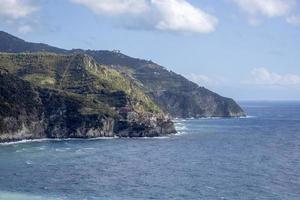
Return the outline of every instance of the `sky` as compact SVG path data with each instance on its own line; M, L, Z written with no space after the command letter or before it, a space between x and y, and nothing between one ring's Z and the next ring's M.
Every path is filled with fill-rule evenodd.
M0 0L0 29L31 42L41 42L67 49L78 48L104 50L118 49L129 56L151 60L181 75L224 96L231 97L237 100L300 100L300 0L50 0Z

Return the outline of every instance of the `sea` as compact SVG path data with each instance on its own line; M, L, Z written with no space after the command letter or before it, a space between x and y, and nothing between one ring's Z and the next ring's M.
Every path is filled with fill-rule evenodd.
M90 140L42 140L0 144L0 200L167 200L292 200L300 200L300 102L239 102L249 116L241 118L213 118L191 119L176 119L176 127L179 133L172 136L156 138L106 138Z

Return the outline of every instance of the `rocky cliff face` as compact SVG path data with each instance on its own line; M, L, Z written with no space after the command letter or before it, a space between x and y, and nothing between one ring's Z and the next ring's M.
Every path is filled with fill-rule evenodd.
M236 117L245 115L242 109L231 99L223 97L204 88L165 68L150 61L132 58L119 52L83 50L65 50L44 44L30 43L8 34L0 31L0 52L10 52L8 53L0 53L0 142L24 139L55 138L76 138L111 137L115 136L126 137L150 137L171 134L176 132L174 125L169 116L176 117Z
M30 84L23 81L13 76L9 75L7 71L1 69L0 72L0 133L0 142L14 140L22 139L26 139L31 137L31 133L34 133L34 138L39 138L43 137L44 133L44 126L42 121L42 103L39 97L37 92Z
M73 50L66 50L53 47L43 44L30 43L10 35L4 32L0 32L0 51L5 52L51 52L65 54L87 54L94 58L96 62L100 64L116 70L124 76L125 76L141 88L160 108L160 109L174 117L181 117L185 118L194 117L235 117L244 116L245 112L241 108L233 99L223 97L207 89L202 87L171 71L169 71L163 67L150 61L140 59L132 58L119 52L84 50L79 49ZM115 98L112 96L108 101ZM83 88L76 88L80 90Z
M118 52L102 51L95 51L89 50L85 51L81 50L73 50L73 52L84 52L89 55L90 55L99 63L107 65L126 75L139 83L144 90L160 107L164 111L175 117L183 118L198 117L236 117L245 116L245 112L241 108L233 99L223 97L203 87L200 87L196 84L188 80L182 76L170 71L159 65L150 61L140 59L132 58Z
M174 125L162 111L137 87L117 72L98 65L89 57L84 55L64 56L52 54L0 54L0 142L28 139L53 138L82 138L107 137L119 136L122 137L160 136L175 133Z

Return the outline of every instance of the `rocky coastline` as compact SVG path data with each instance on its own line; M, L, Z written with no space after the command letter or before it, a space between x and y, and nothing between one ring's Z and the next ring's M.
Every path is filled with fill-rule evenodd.
M114 137L158 137L176 133L173 118L233 117L241 117L246 115L240 106L232 99L221 96L188 80L182 76L171 71L151 61L134 58L124 55L120 51L86 50L77 49L69 50L61 49L44 44L30 43L4 32L0 31L0 142L50 138L50 139Z
M168 118L163 115L154 115L150 113L143 115L133 112L128 112L129 118L121 118L113 113L105 112L97 110L97 104L92 102L87 102L83 101L75 95L71 95L66 92L32 86L29 82L23 80L11 74L6 70L0 69L0 139L0 143L17 141L22 140L43 139L47 138L52 139L58 138L62 139L71 138L80 138L115 137L151 137L162 136L176 133L173 122ZM88 112L85 110L92 110L97 112Z

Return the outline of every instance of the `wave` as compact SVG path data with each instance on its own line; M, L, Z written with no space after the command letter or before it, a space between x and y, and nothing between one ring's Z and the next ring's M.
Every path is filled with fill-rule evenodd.
M184 122L188 120L184 118L176 118L172 120L174 123Z
M199 120L203 119L243 119L254 118L257 116L245 115L247 116L232 117L202 117L197 119L201 119Z
M170 139L170 136L161 136L159 137L152 137L152 139ZM149 139L151 137L146 137L144 138Z
M32 165L33 163L30 161L26 161L27 166L28 165Z
M121 137L116 136L112 137L101 137L84 139L80 138L60 138L62 139L57 138L53 139L49 138L41 139L28 139L17 141L0 143L0 146L6 146L19 144L34 143L40 142L55 141L89 141L104 140L121 139L165 139L170 138L170 136L166 136L150 137ZM62 152L68 150L68 149L64 148L66 149L56 149L57 152ZM44 146L43 148L39 148L39 150L44 150L45 148ZM22 152L24 149L20 150L17 150L17 152Z
M38 196L22 193L18 193L8 192L0 191L0 200L62 200L59 198L60 199L56 198L52 198L43 196L42 198L42 196Z
M63 152L71 150L71 148L56 148L55 151L58 152Z
M75 141L96 140L100 140L115 139L120 137L98 137L96 138L90 138L86 139L80 138L54 138L36 139L26 139L18 141L8 142L0 143L0 146L14 145L18 144L33 143L41 142L54 141Z
M76 148L75 153L89 153L96 150L96 148L89 147L87 148L83 148L77 149Z
M247 116L233 117L207 117L191 118L185 118L181 119L177 118L174 120L173 120L176 126L176 124L180 124L178 125L183 124L180 122L184 122L194 120L203 120L218 119L243 119L250 118L254 118L257 116L245 115Z
M46 149L46 147L42 146L44 147L39 147L38 150L42 151Z
M256 116L246 115L248 116L243 116L237 118L243 119L256 118Z
M25 150L27 149L24 148L16 150L16 153L19 153L27 151Z
M187 130L187 127L185 126L178 126L180 127L176 126L175 127L176 131L183 131Z
M24 139L24 140L9 142L0 143L0 145L4 146L8 145L23 144L28 143L39 142L43 142L51 140L55 140L53 139Z
M123 137L119 139L131 139L144 140L159 139L169 139L170 138L170 134L169 136L164 136L150 137Z
M82 139L80 140L90 140L88 141L95 140L109 140L114 139L118 139L121 137L115 136L113 137L98 137L94 138Z
M174 136L180 136L188 134L187 132L182 132L178 131L175 135L174 133Z

